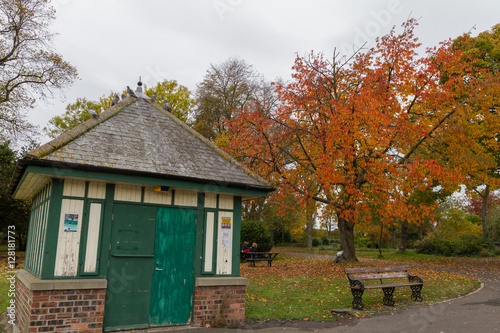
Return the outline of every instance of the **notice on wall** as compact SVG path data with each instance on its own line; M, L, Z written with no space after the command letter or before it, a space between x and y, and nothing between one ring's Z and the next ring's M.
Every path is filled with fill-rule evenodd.
M63 231L66 232L77 232L79 219L79 214L65 214L64 216L64 220Z
M231 218L229 217L222 217L221 220L221 237L222 247L228 248L231 247Z

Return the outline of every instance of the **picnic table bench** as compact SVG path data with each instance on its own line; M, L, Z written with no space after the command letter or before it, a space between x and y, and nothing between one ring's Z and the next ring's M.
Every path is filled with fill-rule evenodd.
M267 261L268 267L271 267L272 262L276 257L279 253L261 252L242 252L242 257L244 254L244 259L249 262L250 262L250 266L256 267L255 266L255 262L258 261Z
M345 271L348 277L353 298L352 305L354 309L363 310L364 304L363 306L362 296L365 289L382 289L384 294L383 303L384 305L393 306L394 304L393 294L396 287L402 287L409 286L412 291L412 300L421 302L422 300L421 290L423 286L423 280L418 276L411 276L408 271L408 266L392 266L390 267L379 267L357 268L346 268ZM380 284L369 284L365 285L364 281L368 281L371 280L380 280ZM402 278L408 279L408 282L394 282L394 279L400 279ZM389 284L382 280L390 279Z

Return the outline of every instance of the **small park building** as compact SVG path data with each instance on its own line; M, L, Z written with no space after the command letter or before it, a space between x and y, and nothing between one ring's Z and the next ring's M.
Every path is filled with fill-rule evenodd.
M267 195L273 189L266 181L246 168L157 104L145 98L129 97L51 141L30 152L19 163L10 189L15 199L33 200L24 269L17 272L16 308L18 324L22 332L95 332L138 329L162 326L187 325L197 326L216 325L242 326L245 318L245 290L248 280L239 276L239 256L242 201Z

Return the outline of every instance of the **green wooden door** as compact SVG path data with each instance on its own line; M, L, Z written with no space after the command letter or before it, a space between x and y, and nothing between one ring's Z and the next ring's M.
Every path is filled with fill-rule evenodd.
M192 210L173 208L158 208L157 219L153 279L151 302L151 313L150 322L152 326L173 325L180 325L189 324L191 317L194 286L194 250L196 211Z
M145 206L121 204L115 204L113 211L114 216L112 226L110 253L108 273L108 282L104 320L104 328L108 330L121 329L144 328L149 327L149 318L154 251L156 216L157 208Z

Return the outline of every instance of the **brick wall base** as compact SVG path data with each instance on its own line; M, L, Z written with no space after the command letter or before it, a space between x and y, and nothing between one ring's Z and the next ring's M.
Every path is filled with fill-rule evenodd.
M245 323L245 295L246 285L235 285L233 286L197 286L195 287L193 324L197 326L208 327L226 326L233 327L242 327Z
M83 280L40 280L26 271L19 271L16 287L17 322L22 333L35 332L68 332L95 333L103 331L103 323L106 288L90 288L88 280L78 283ZM86 288L79 289L78 284ZM58 285L64 289L57 289ZM49 290L36 290L38 289L51 289ZM73 289L67 289L72 285ZM33 284L34 279L38 280Z

